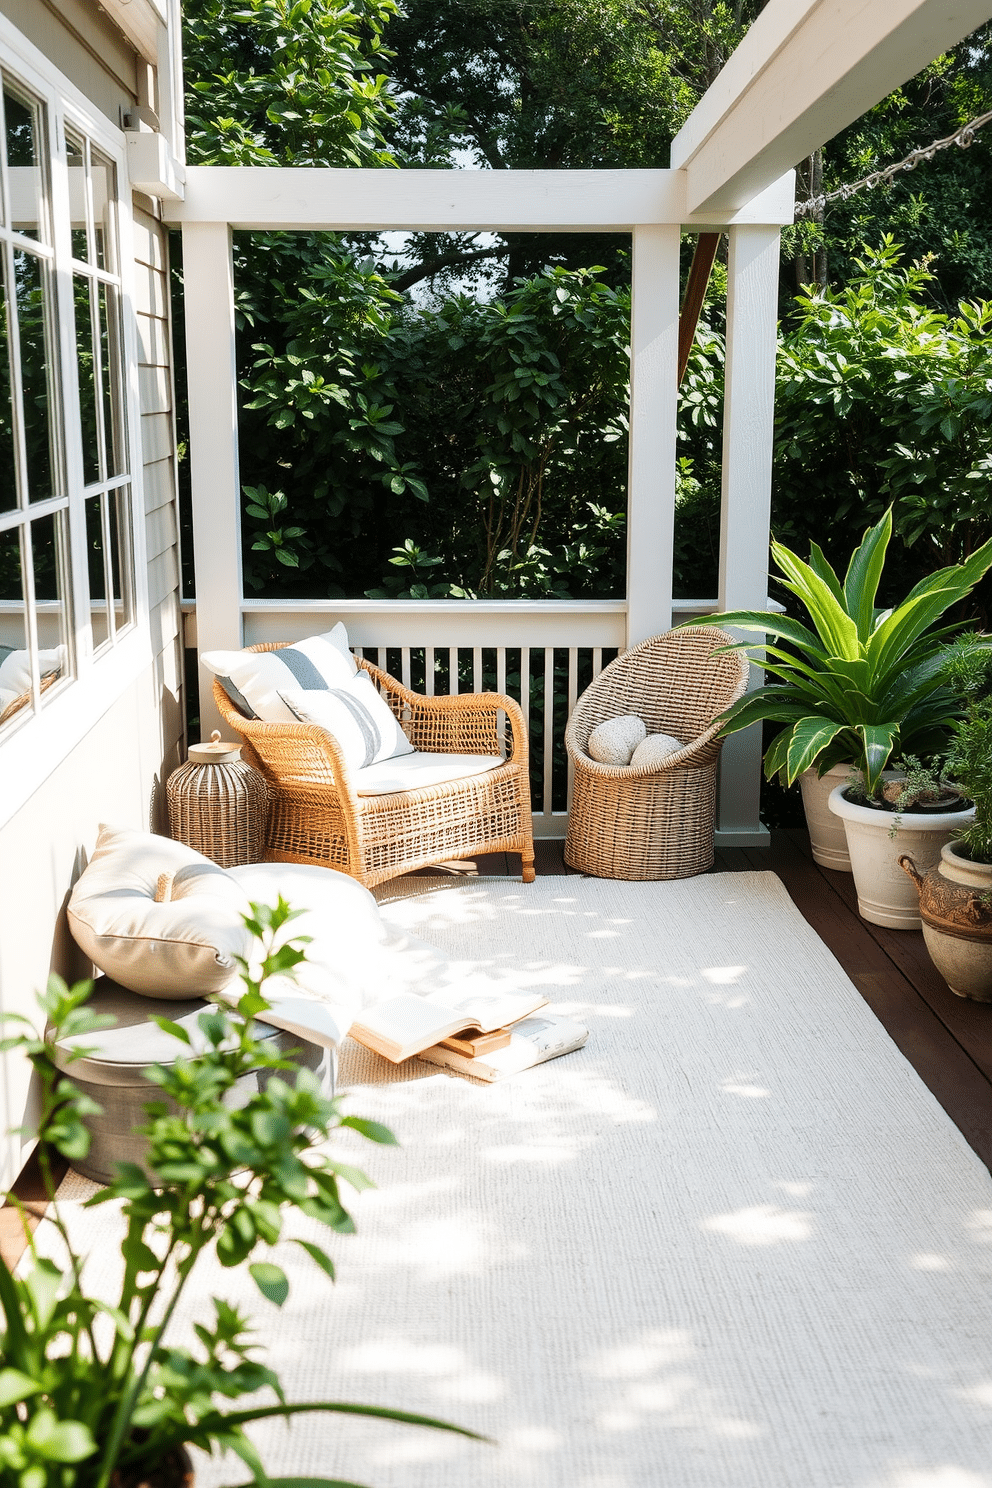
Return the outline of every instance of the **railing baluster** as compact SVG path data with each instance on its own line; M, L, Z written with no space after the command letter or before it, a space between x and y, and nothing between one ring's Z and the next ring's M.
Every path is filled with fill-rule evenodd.
M477 693L482 690L483 678L482 648L481 646L473 648L473 691Z
M425 646L425 694L428 696L433 696L435 692L435 654L433 646Z
M593 680L603 670L602 657L603 647L594 647L592 650L592 664Z
M448 691L449 695L457 695L459 691L459 652L457 647L448 647L449 661L449 670Z
M506 656L506 648L503 646L498 646L496 653L496 691L501 694L506 695L506 673L507 669Z
M401 680L404 686L409 689L411 688L411 649L408 645L401 648Z
M577 701L578 675L578 648L570 648L568 652L567 699L567 719L570 719ZM571 758L567 756L567 772L566 809L570 809L573 785L574 769Z
M554 722L554 647L544 647L544 731L543 786L543 811L548 816L552 815L553 803Z

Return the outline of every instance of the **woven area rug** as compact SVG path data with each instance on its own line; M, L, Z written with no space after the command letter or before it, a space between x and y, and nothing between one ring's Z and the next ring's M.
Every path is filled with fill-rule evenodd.
M233 1273L204 1269L179 1325L187 1328L212 1292L247 1304L291 1397L364 1399L445 1416L497 1438L493 1447L386 1423L308 1417L258 1433L270 1472L335 1476L390 1488L992 1488L992 1185L988 1174L771 874L743 873L672 883L622 884L575 877L457 882L384 904L385 917L458 956L511 967L592 1028L585 1049L499 1085L480 1085L415 1061L397 1070L350 1043L340 1066L350 1110L389 1122L403 1143L396 1151L362 1145L360 1160L380 1186L353 1204L359 1235L333 1241L340 1281L332 1288L296 1247L282 1247L294 1290L279 1313ZM73 1204L90 1187L71 1178L64 1191L70 1224L105 1266L112 1215ZM245 1471L231 1458L198 1465L198 1488L243 1481Z

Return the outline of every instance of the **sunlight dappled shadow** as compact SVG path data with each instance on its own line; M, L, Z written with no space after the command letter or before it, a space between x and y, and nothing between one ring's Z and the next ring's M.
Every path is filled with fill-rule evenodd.
M804 1211L787 1211L772 1205L756 1205L727 1214L714 1216L700 1221L701 1228L728 1236L743 1245L766 1245L809 1240L812 1235L812 1214Z
M768 1088L744 1081L729 1079L722 1082L718 1088L725 1093L748 1099L757 1099L770 1097L772 1093Z
M992 1477L984 1473L977 1473L962 1467L951 1465L943 1465L935 1468L896 1468L889 1477L871 1482L870 1488L992 1488Z

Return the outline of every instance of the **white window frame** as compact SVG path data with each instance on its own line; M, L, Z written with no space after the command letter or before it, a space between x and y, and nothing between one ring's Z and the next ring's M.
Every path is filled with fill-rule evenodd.
M125 136L7 19L0 15L0 65L46 106L52 165L50 208L54 227L56 322L51 352L62 367L60 409L56 415L64 425L63 452L71 555L65 578L75 677L0 738L0 827L21 808L151 662L145 537L141 416L138 381L138 342L134 308L134 258L131 201ZM69 190L64 127L84 136L113 161L117 170L123 384L120 394L128 435L129 450L132 571L134 619L113 643L94 656L89 615L82 447L73 298ZM39 517L49 505L39 503Z

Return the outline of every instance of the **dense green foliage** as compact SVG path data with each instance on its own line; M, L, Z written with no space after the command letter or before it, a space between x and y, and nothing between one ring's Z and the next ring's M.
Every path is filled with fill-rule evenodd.
M250 442L255 479L247 512L252 546L246 560L249 583L284 594L411 593L513 595L622 593L626 453L625 422L629 296L605 287L596 272L554 270L522 282L498 302L454 296L437 311L411 309L372 271L342 257L310 266L306 286L271 303L246 374L242 439ZM292 274L296 249L284 240L271 245L268 260ZM240 309L254 323L260 312L244 293Z

